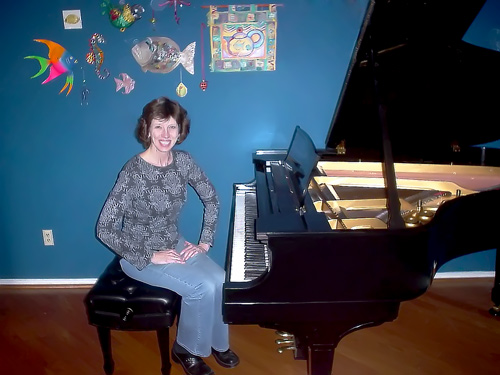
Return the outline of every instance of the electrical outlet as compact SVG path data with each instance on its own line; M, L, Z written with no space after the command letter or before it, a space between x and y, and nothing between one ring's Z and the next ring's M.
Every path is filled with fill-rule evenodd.
M52 230L48 229L48 230L43 229L45 230L42 230L42 234L45 247L46 246L54 246L54 241L53 234Z

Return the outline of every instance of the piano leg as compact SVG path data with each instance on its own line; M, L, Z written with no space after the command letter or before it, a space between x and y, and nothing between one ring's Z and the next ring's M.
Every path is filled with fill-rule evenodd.
M311 345L309 352L308 361L308 374L313 375L331 375L333 366L334 353L336 345Z
M498 247L496 253L495 274L494 285L492 291L491 296L494 306L489 310L490 314L496 317L500 317L500 255Z

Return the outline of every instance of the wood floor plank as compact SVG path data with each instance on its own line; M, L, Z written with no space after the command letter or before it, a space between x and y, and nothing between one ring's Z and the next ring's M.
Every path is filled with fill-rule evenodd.
M436 280L430 290L418 299L402 303L397 321L350 334L340 342L335 355L333 375L422 375L465 374L496 375L500 373L500 319L489 315L491 289L493 282L492 278ZM101 354L95 328L88 326L83 301L87 288L35 288L1 287L0 292L0 374L61 375L103 375ZM254 326L230 326L231 346L241 356L241 364L235 369L222 369L211 357L205 361L220 375L306 375L306 362L293 360L292 353L277 354L274 331ZM112 331L115 375L131 375L160 374L160 359L155 332L130 332ZM182 375L183 371L178 364L173 364L172 375ZM172 328L171 341L176 336Z

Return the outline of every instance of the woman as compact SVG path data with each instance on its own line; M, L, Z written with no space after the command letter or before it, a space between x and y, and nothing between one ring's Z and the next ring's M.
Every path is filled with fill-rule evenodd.
M172 351L173 360L181 364L188 375L209 375L214 373L201 357L207 357L212 353L220 365L227 368L235 367L239 362L237 355L229 349L228 326L222 322L222 287L225 277L224 270L208 257L207 252L212 245L219 211L219 202L212 184L188 152L174 149L175 145L183 142L189 133L190 123L186 110L174 101L162 97L147 103L137 125L137 136L146 150L135 156L126 163L105 203L97 224L97 235L100 240L122 258L120 262L122 269L129 276L142 282L172 290L183 297L177 335ZM202 230L198 244L187 242L178 231L178 220L181 209L186 201L188 183L196 191L204 206Z

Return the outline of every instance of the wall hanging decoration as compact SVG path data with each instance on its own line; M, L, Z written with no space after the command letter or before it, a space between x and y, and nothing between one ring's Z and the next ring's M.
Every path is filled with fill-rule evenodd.
M182 70L180 70L180 82L176 89L176 93L179 97L183 97L187 95L188 90L187 88L182 81Z
M99 79L104 79L108 78L110 74L108 70L102 67L102 74L101 69L104 59L104 54L102 50L98 45L98 43L104 44L105 42L104 36L95 32L89 40L90 50L86 55L86 61L90 64L95 66L94 70Z
M171 7L173 6L174 8L174 15L175 21L179 24L180 19L177 14L177 8L178 4L181 7L185 5L190 7L191 3L190 2L182 0L151 0L150 4L154 11L155 9L160 10L164 9L167 5Z
M82 80L81 99L81 105L84 106L88 105L88 99L90 92L86 85L85 72L83 66L81 67L82 73Z
M154 10L153 8L152 10L152 16L150 20L150 21L152 25L153 31L156 31L156 23L157 21L155 17Z
M127 4L123 4L115 5L111 4L110 0L105 0L100 6L104 8L103 15L107 13L109 17L111 24L117 28L119 28L122 33L124 31L134 23L141 18L145 10L141 5L137 4L131 5Z
M144 72L149 71L153 73L168 73L175 69L180 63L190 74L194 74L194 59L196 42L191 43L181 52L179 47L174 41L167 37L149 37L144 40L134 45L131 50L133 56L136 61Z
M125 73L121 73L118 75L122 78L120 79L118 78L114 78L116 85L116 92L123 88L125 90L121 93L123 94L128 94L133 90L135 86L135 82L129 75Z
M205 79L205 72L204 51L204 29L206 26L203 22L201 25L201 62L202 80L200 83L199 87L200 87L202 91L206 91L207 87L208 87L208 83Z
M63 74L66 74L66 83L60 91L59 94L68 88L66 96L71 92L73 85L73 77L74 79L73 69L74 65L78 62L64 47L52 41L43 39L34 39L34 41L46 44L49 49L48 55L48 59L38 56L26 56L25 59L36 59L40 64L40 69L38 73L31 77L32 78L38 77L46 71L50 65L49 77L43 81L42 85L54 79Z
M82 29L82 25L81 12L80 10L63 10L62 12L64 28L67 29Z
M211 41L211 62L210 67L212 72L272 71L276 70L276 42L277 20L277 4L259 4L257 5L226 5L210 6L207 15Z

